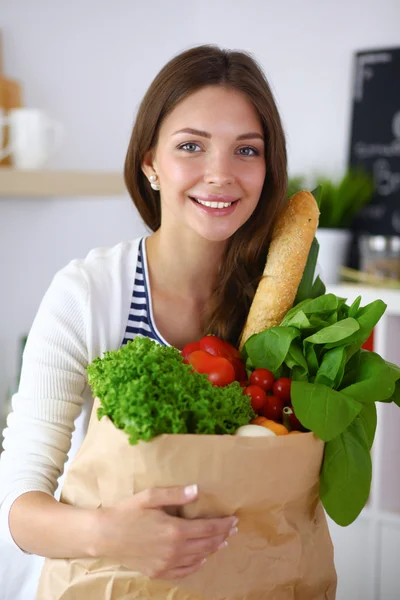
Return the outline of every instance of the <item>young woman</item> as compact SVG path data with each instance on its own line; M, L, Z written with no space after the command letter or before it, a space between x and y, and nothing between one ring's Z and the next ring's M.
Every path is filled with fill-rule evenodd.
M106 350L111 350L141 334L178 348L211 332L237 345L264 264L272 225L286 198L286 148L280 118L269 86L258 64L246 53L225 51L213 46L200 46L185 52L171 60L154 79L140 106L125 162L125 180L132 198L151 235L107 249L94 250L83 260L73 261L56 275L38 311L26 345L20 388L14 399L1 460L1 520L3 533L12 545L28 553L50 557L111 556L130 568L152 577L181 578L199 569L209 554L221 548L235 531L235 517L188 521L168 516L161 507L191 502L197 495L196 487L149 490L113 507L87 510L61 504L53 496L66 459L76 418L92 403L85 370L88 363Z

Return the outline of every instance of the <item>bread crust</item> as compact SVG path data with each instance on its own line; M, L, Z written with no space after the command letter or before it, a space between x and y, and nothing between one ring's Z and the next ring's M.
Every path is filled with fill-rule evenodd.
M269 249L263 274L258 286L241 336L240 349L251 335L280 324L287 312L293 305L300 282L305 268L312 243L318 226L319 214L319 208L312 194L307 191L299 191L291 197L277 221L273 230Z

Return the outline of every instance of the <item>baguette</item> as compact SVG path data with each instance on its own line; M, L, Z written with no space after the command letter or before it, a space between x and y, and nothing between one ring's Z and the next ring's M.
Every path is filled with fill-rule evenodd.
M272 232L271 241L262 278L258 284L240 340L240 350L251 335L280 324L287 312L293 305L300 282L305 268L312 243L318 226L319 214L319 208L312 194L307 191L299 191L291 197L277 221Z

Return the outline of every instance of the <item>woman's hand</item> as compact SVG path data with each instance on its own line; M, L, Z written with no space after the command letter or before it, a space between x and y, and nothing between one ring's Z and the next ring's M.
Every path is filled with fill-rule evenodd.
M168 515L162 508L168 506L182 506L191 502L197 498L197 486L160 488L146 490L113 507L99 509L99 541L93 555L112 557L128 568L142 573L152 578L171 579L183 578L197 571L204 563L208 555L226 546L226 539L236 531L237 518L233 517L189 520Z

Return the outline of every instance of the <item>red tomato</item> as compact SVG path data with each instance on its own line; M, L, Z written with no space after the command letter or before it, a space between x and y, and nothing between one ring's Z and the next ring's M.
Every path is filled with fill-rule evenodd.
M290 394L291 384L291 378L284 377L276 380L273 386L273 394L281 398L284 402L286 404L290 403L291 398Z
M300 431L304 428L294 413L294 409L292 405L290 403L289 407L293 413L289 415L289 420L290 426L291 428L297 430L295 431Z
M185 345L181 352L181 354L185 360L186 363L188 361L186 360L191 353L197 350L200 350L200 343L198 342L192 342Z
M233 366L226 358L218 356L213 356L202 350L196 350L189 355L187 360L197 372L207 374L210 382L214 385L221 386L225 386L235 381L235 371Z
M275 421L280 422L282 421L283 413L284 403L282 399L276 396L266 396L266 401L261 410L262 415L269 419Z
M271 391L273 387L275 379L272 373L268 370L263 368L259 368L254 370L251 374L249 380L251 385L256 385L262 388L266 392Z
M221 356L228 359L235 358L240 360L241 356L240 351L236 349L233 345L213 335L207 335L202 338L199 343L200 345L200 349L205 351L214 356Z
M246 370L244 365L240 359L236 358L230 358L229 361L233 365L235 372L235 377L238 382L246 384L248 379Z
M259 413L262 409L267 399L266 393L263 389L259 387L254 385L250 385L245 388L243 393L249 396L251 400L251 405L255 413Z

